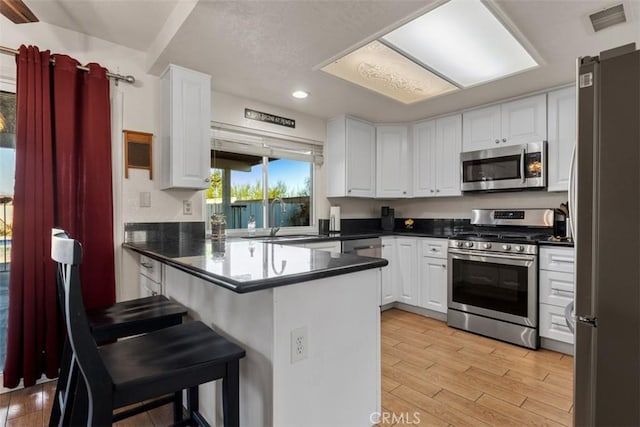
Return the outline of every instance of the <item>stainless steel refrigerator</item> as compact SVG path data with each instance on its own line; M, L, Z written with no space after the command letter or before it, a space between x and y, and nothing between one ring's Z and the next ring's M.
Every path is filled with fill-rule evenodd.
M575 341L574 376L575 426L640 426L640 53L633 44L603 52L598 57L583 57L578 60L577 91L578 134L573 177L570 187L570 205L576 248Z

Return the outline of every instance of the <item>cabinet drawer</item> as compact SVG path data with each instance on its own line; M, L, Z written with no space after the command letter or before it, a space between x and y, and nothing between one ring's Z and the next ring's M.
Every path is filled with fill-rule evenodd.
M141 297L153 296L158 295L163 293L161 284L152 280L146 276L141 274L140 277L140 293Z
M447 251L448 239L428 239L424 238L426 239L422 239L422 256L428 257L443 258L447 258Z
M148 257L141 255L140 258L140 274L145 276L157 283L161 283L162 279L161 267L161 263Z
M574 300L574 294L575 282L574 275L570 273L554 271L540 270L539 280L540 286L540 302L564 308L568 304Z
M573 248L546 248L544 247L540 249L540 270L546 270L557 271L570 273L574 273L575 257L575 253Z
M574 344L574 338L566 322L564 314L564 307L553 306L546 304L540 304L540 336L552 339L570 344Z

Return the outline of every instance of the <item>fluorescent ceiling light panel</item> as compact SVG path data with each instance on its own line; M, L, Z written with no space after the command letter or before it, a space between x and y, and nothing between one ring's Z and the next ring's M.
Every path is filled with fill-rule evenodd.
M467 87L495 80L539 65L519 42L480 0L451 0L385 35L382 40L460 86Z
M389 97L406 104L410 104L429 98L456 90L456 86L441 78L378 41L374 41L323 67L323 71Z

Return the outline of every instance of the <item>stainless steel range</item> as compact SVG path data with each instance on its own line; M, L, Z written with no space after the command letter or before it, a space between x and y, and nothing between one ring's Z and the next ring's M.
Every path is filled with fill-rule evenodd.
M474 231L460 233L449 240L448 259L448 325L502 340L526 347L536 349L538 344L538 240L547 238L553 233L554 209L522 209L518 210L473 210L471 223L476 226Z

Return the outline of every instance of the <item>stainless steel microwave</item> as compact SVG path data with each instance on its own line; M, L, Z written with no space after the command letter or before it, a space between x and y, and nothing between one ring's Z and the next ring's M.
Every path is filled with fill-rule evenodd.
M547 145L546 140L538 143L532 143L461 153L461 191L492 191L526 189L546 188L546 177Z

